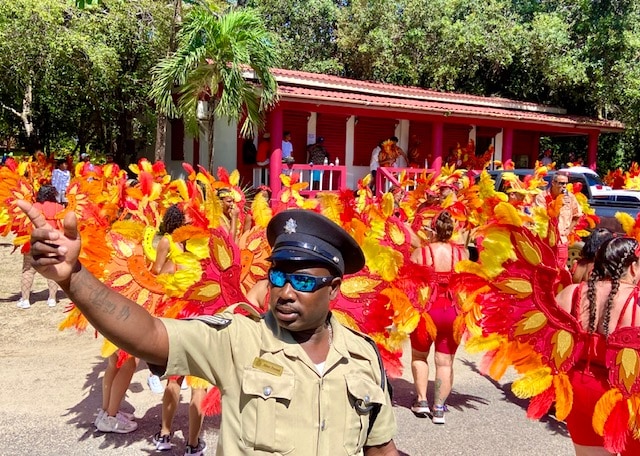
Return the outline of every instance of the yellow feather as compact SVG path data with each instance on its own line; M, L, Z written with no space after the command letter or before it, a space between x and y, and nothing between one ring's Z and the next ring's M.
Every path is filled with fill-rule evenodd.
M617 389L610 389L602 395L596 404L592 420L592 424L594 429L597 434L602 436L604 433L604 428L606 421L617 403L622 400L622 393Z
M558 373L553 379L553 384L555 389L556 403L556 418L561 421L564 421L570 412L573 405L573 390L571 384L567 375L563 373Z
M366 260L367 265L371 273L380 275L383 280L391 282L397 277L399 269L403 264L403 257L401 253L390 247L382 246L374 239L366 239L362 247Z
M346 297L354 299L359 298L361 294L372 292L381 282L381 280L363 276L353 276L345 279L340 286L340 292Z
M118 347L105 338L101 349L101 355L104 359L109 357L117 351Z
M497 334L489 334L485 336L480 335L471 337L465 343L465 350L468 352L473 354L497 349L500 345L504 343L504 337Z
M514 231L515 244L522 257L526 259L530 264L536 266L540 264L542 260L542 255L539 248L531 243L527 238L520 233Z
M256 225L265 229L273 214L269 204L264 196L260 192L254 200L252 204L252 215Z
M496 205L494 210L494 214L499 222L509 225L518 226L516 227L522 226L523 222L522 218L519 213L515 206L508 203L501 202Z
M616 363L619 367L619 381L624 384L628 392L630 392L633 385L637 379L640 365L640 359L636 350L629 348L623 348L616 354Z
M553 379L551 373L551 369L545 366L527 372L520 378L514 381L512 385L512 390L515 395L520 398L530 398L540 394L546 390L552 385Z
M616 212L615 217L620 223L624 232L628 235L633 235L635 220L631 215L621 212Z

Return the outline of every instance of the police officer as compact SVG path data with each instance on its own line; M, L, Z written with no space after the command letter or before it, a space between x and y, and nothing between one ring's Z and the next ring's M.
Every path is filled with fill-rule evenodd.
M272 249L269 277L269 312L261 316L240 303L221 314L189 320L158 319L151 316L140 306L108 288L83 267L78 260L81 245L74 213L66 216L64 233L52 229L41 214L26 201L18 204L34 223L31 241L34 265L41 274L58 282L95 328L115 344L135 356L145 359L156 373L163 375L194 375L208 380L222 391L222 416L217 454L229 456L279 454L314 455L398 455L393 439L396 426L385 375L375 345L369 339L342 326L330 312L330 301L336 298L344 273L355 273L364 266L364 256L356 242L340 227L319 214L302 210L289 210L275 215L267 227L267 237Z

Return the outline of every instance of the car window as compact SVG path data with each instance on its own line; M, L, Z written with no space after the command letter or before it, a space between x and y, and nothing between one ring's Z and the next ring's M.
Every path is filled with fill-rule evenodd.
M585 173L585 176L590 186L594 186L598 185L603 186L605 185L601 179L598 175L589 173Z
M638 197L633 196L621 195L617 195L616 199L620 202L635 202L635 203L639 202L639 201Z

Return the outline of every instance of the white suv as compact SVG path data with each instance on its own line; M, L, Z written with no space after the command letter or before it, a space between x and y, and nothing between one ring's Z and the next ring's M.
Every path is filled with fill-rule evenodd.
M586 167L579 167L570 167L561 169L558 171L565 171L571 174L583 174L590 187L591 193L593 197L604 194L608 194L608 192L612 191L612 187L605 185L601 178L595 171L590 168Z

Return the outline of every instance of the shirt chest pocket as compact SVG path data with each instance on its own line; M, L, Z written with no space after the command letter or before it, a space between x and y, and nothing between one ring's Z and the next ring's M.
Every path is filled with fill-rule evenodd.
M242 436L245 446L258 450L274 452L285 454L294 450L292 441L289 437L290 424L287 420L296 419L288 412L295 388L295 377L290 373L285 372L278 376L247 367L244 372L242 384L241 413Z
M385 402L385 394L380 385L375 383L372 379L361 374L350 374L345 376L346 385L351 409L351 413L348 413L348 419L345 424L344 444L347 454L354 454L366 444L370 421L376 415L378 410Z

